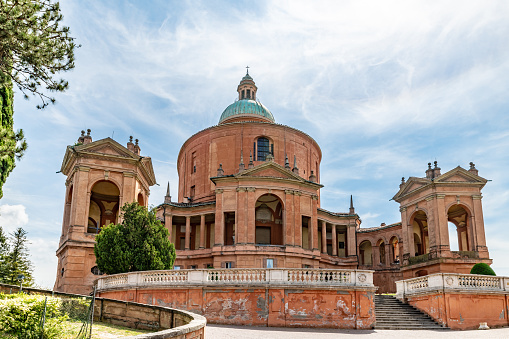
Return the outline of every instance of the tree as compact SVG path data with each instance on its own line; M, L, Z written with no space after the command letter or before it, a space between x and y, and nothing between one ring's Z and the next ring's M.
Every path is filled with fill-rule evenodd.
M470 274L487 275L497 276L496 275L496 273L494 271L488 264L484 263L476 263L472 268L470 272Z
M13 108L12 103L13 93L11 83L0 87L0 199L3 195L2 187L11 171L15 168L15 159L20 159L27 147L26 141L24 140L23 131L19 130L16 134L13 129ZM0 72L0 78L5 77Z
M54 98L50 97L41 90L41 86L50 91L65 91L68 87L68 82L63 79L55 79L54 74L74 68L74 50L76 46L73 39L70 35L69 27L60 26L63 17L60 11L60 7L58 2L53 3L49 0L1 0L0 5L0 73L6 76L2 78L2 87L14 82L27 99L29 94L39 96L43 103L38 108L45 107L49 102L55 102Z
M58 2L53 3L49 0L0 0L0 7L0 175L0 199L3 195L2 187L8 176L15 166L15 159L20 159L27 147L22 130L14 133L13 126L13 83L22 92L25 98L30 94L37 96L41 99L42 103L36 107L42 108L56 101L40 88L44 87L48 92L65 91L68 87L68 82L63 79L54 79L56 73L74 68L74 48L79 47L75 45L74 40L70 35L69 28L61 25L62 16Z
M175 248L168 238L168 231L157 218L155 210L149 210L135 202L125 204L121 209L123 213L123 221L119 224L111 224L102 228L100 233L96 237L96 243L94 249L97 265L100 271L110 274L138 271L172 269L175 258Z
M9 250L9 245L7 241L7 238L3 231L3 229L0 225L0 281L3 281L3 277L5 277L7 273L7 257Z
M31 286L33 282L32 270L33 272L32 264L29 258L29 254L27 246L28 241L26 237L27 232L20 227L13 232L10 239L11 243L7 255L3 264L5 272L2 278L3 282L9 284L19 284L18 275L23 274L25 277L22 283L27 286Z

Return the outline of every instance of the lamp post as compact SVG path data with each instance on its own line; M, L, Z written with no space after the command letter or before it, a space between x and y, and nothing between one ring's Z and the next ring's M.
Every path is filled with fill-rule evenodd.
M17 277L17 279L20 283L20 289L19 291L21 294L22 290L22 285L23 281L25 278L26 277L22 274L19 274Z

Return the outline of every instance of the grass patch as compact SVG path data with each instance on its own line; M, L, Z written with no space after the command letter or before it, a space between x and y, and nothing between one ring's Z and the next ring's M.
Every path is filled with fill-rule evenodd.
M115 325L111 324L97 322L93 324L92 339L110 339L136 335L147 333L149 333L152 331L132 329L125 327ZM81 322L73 321L66 321L66 334L60 338L65 339L74 339L78 334L81 328L82 324ZM0 338L5 339L18 339L18 337L0 332Z

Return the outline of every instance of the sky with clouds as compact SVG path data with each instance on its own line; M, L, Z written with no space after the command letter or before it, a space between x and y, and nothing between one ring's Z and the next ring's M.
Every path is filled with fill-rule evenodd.
M27 230L38 285L53 287L57 263L55 253L60 237L66 178L58 173L66 147L76 141L82 129L91 128L94 140L110 136L124 145L131 134L140 141L142 155L151 156L159 185L152 188L149 203L156 206L163 201L166 181L176 188L178 179L175 163L181 144L194 133L217 123L222 111L236 99L236 88L248 65L258 88L258 97L273 113L277 122L302 130L312 136L322 148L321 181L325 186L321 191L322 208L338 212L348 211L350 193L363 222L362 227L371 227L400 221L398 204L390 200L398 190L401 177L423 176L428 162L437 160L443 173L459 165L466 168L472 160L483 177L491 180L483 190L483 206L488 248L497 274L509 276L507 241L509 231L505 219L509 205L509 95L509 1L497 1L164 1L61 1L64 20L81 47L76 52L76 69L63 75L70 83L69 91L55 95L58 103L37 111L37 97L26 102L18 92L15 97L15 127L25 131L30 148L8 179L0 205L0 225L10 232L19 225Z

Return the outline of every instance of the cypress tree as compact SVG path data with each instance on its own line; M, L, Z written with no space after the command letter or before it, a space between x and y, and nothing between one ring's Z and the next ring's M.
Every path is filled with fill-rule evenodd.
M6 257L5 266L4 283L11 284L18 284L19 282L17 278L20 274L24 275L23 285L31 286L33 282L32 272L33 272L32 264L29 258L29 254L27 245L28 241L26 237L27 232L20 227L11 234L11 245Z

